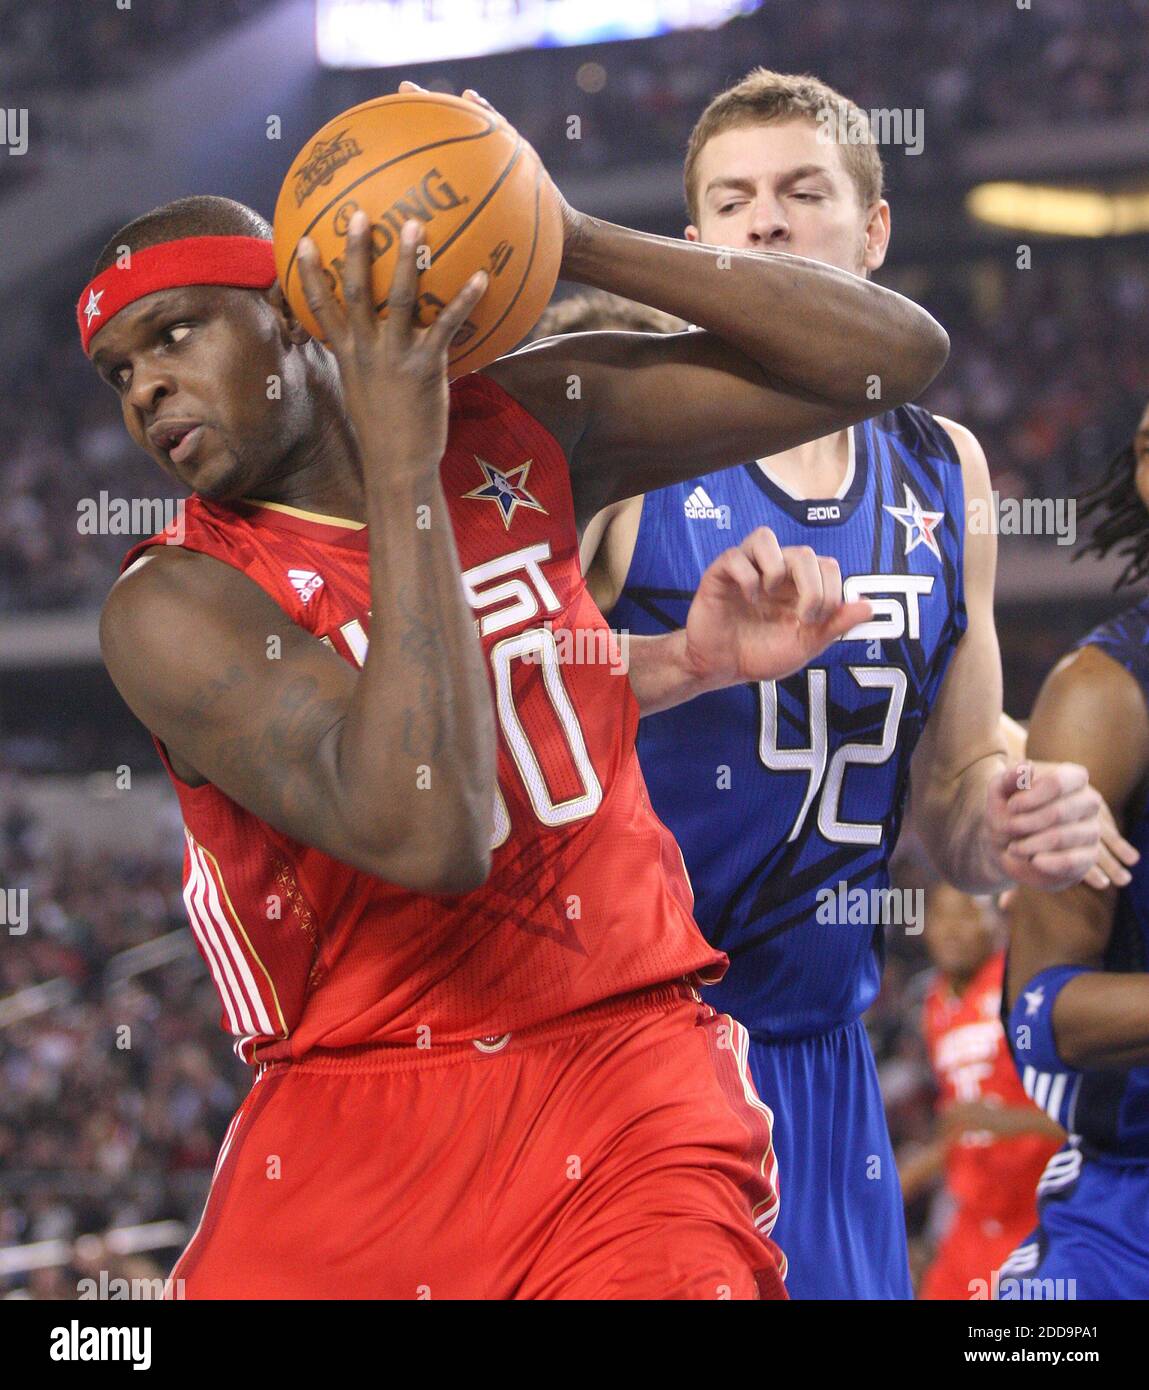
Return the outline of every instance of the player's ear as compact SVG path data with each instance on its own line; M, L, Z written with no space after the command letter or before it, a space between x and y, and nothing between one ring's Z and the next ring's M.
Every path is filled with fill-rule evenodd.
M684 228L684 238L690 242L700 242L701 238L698 230L692 223Z
M867 272L873 272L881 267L886 257L891 233L890 210L888 202L884 199L879 199L870 210L865 227L865 240L863 252L863 265Z
M305 344L312 337L296 317L291 308L277 280L266 293L266 298L282 321L284 336L295 345Z

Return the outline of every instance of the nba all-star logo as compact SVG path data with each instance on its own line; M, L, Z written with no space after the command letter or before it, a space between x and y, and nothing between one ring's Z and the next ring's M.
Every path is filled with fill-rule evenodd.
M306 162L292 174L297 184L295 191L297 206L301 206L316 189L330 183L334 173L340 168L363 152L354 137L347 138L346 128L325 141L319 140L314 143Z
M86 317L89 328L94 319L102 316L102 311L99 303L105 292L104 290L96 291L90 289L88 300L82 311Z
M511 522L519 507L536 510L546 515L546 510L532 494L526 489L525 485L533 460L529 460L505 473L477 455L472 456L486 479L485 483L461 496L494 502L499 508L505 529L509 530Z
M944 517L944 511L924 511L919 500L908 485L904 485L905 506L900 507L884 504L884 509L906 528L904 554L908 555L920 545L924 544L940 562L941 557L935 530Z

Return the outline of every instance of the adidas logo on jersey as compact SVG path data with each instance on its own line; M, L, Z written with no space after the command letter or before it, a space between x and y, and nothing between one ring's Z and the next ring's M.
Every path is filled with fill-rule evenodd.
M719 523L720 527L729 528L730 508L725 505L716 505L702 486L698 484L684 502L684 512L687 519L696 520L713 520Z
M323 585L324 581L316 572L302 569L293 569L288 571L288 577L303 603L306 604L310 599Z

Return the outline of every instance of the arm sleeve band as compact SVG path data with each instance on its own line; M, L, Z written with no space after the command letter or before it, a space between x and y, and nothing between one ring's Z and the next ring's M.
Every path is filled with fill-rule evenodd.
M1009 1016L1007 1031L1008 1044L1027 1096L1052 1119L1072 1133L1071 1119L1081 1074L1063 1061L1057 1049L1052 1020L1055 1003L1060 992L1071 979L1086 973L1095 973L1092 967L1060 965L1041 970L1020 990Z

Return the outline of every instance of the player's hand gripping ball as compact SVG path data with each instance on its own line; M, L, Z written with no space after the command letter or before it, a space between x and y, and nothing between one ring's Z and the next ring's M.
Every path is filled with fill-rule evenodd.
M515 346L532 328L553 294L564 246L560 196L531 146L488 105L437 93L409 89L350 108L318 131L294 160L279 195L273 220L278 278L294 314L312 335L322 340L322 330L307 308L299 275L297 245L304 234L315 241L326 276L341 304L343 267L350 220L357 209L365 209L371 224L372 283L376 312L384 317L403 223L413 217L423 224L415 324L427 328L477 270L488 271L489 288L452 340L448 370L452 378L479 369Z

